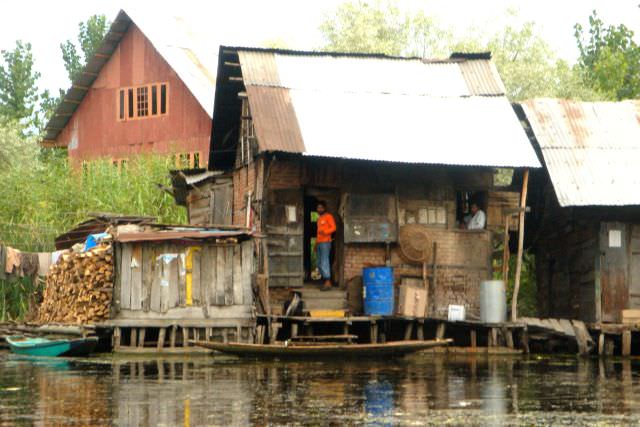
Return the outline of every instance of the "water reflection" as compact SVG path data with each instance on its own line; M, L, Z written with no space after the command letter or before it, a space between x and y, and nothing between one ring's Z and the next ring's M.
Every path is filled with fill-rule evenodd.
M0 353L0 425L19 423L53 425L72 423L79 425L229 425L312 424L333 425L356 424L384 425L407 424L466 424L491 426L509 424L554 424L589 425L593 423L636 423L640 405L638 382L640 363L636 361L559 358L466 357L456 358L425 355L398 360L347 362L257 362L223 358L124 359L111 357L79 361L21 359L5 353Z

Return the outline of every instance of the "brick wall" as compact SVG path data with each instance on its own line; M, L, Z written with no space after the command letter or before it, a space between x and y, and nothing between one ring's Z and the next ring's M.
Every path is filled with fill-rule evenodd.
M268 181L267 186L271 189L292 189L301 187L301 179L302 167L299 161L275 160L270 163L268 175Z
M249 165L235 170L233 173L233 184L234 188L233 205L233 225L245 225L246 219L247 194L250 190L254 196L253 197L255 200L256 188L256 174L258 167L258 162L254 162Z
M479 292L480 282L491 278L490 262L491 250L491 234L485 231L477 232L457 230L429 229L432 240L437 242L437 283L434 289L430 283L429 296L430 316L446 317L449 304L460 304L466 307L468 315L479 316ZM347 244L344 253L344 271L346 281L362 274L362 269L366 267L384 265L386 250L383 244ZM394 246L391 251L391 260L397 284L403 276L411 277L422 277L422 266L406 262L399 254L398 248ZM426 275L432 277L432 265L429 261Z

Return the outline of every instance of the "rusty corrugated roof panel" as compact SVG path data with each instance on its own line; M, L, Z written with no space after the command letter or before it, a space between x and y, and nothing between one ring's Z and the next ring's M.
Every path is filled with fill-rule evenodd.
M493 62L489 60L467 60L459 62L459 66L468 88L472 95L504 95L506 91L503 83Z
M262 151L282 151L317 156L415 163L514 167L540 167L537 157L504 94L504 89L491 63L485 59L456 59L430 62L373 55L357 55L234 48L222 48L228 51L237 50L259 146ZM476 66L461 67L465 62L482 62Z
M255 86L247 86L246 89L259 147L263 151L279 151L293 153L300 153L305 152L305 147L300 130L296 113L288 89L277 87Z
M640 175L638 171L640 164L640 101L606 102L585 102L551 99L537 99L524 102L522 105L540 148L560 206L607 206L640 205Z
M242 70L243 78L245 85L252 85L282 87L280 80L274 54L270 52L240 51L238 55Z

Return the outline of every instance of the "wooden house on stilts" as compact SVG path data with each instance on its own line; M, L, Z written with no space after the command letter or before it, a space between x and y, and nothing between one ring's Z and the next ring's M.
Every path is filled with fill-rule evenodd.
M479 315L479 284L493 275L492 258L496 239L502 241L505 215L518 206L524 169L539 167L539 162L504 92L503 84L488 54L455 55L448 59L428 61L379 55L302 52L224 46L220 48L214 110L214 126L209 167L217 175L204 177L201 170L174 176L174 188L182 188L181 201L191 212L213 210L209 215L197 215L201 222L214 216L255 231L261 243L256 245L256 273L262 299L258 307L278 314L292 287L301 293L309 309L338 309L353 316L359 314L362 268L370 266L393 266L397 283L419 283L428 289L428 305L419 316L444 318L450 304L464 305L471 319ZM315 231L314 212L317 201L325 201L338 222L332 257L333 279L338 285L334 291L320 294L310 281L315 262L312 247ZM485 229L464 231L461 226L473 200L488 214ZM501 183L495 180L497 168L514 169L513 178ZM420 235L421 253L411 255L411 235Z

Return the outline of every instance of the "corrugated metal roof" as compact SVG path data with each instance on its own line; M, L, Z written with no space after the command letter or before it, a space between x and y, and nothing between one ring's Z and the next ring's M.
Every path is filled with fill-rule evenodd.
M523 103L522 105L540 148L560 206L607 206L640 205L640 175L638 171L640 164L640 101L606 102L593 103L553 99L535 99Z
M509 167L540 167L536 155L510 104L504 95L504 88L491 62L487 60L456 60L432 62L410 59L305 53L237 48L245 85L260 149L264 151L282 151L317 156L417 163ZM461 65L467 62L478 62L472 66Z
M58 135L66 125L84 97L87 94L102 68L109 60L133 21L184 83L210 117L212 117L215 92L215 79L217 63L217 46L211 46L210 40L201 40L188 30L187 24L180 18L160 18L157 13L149 17L142 15L134 20L122 9L113 22L102 43L78 77L73 81L63 100L58 106L54 114L46 125L43 145L54 145Z

